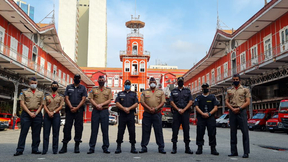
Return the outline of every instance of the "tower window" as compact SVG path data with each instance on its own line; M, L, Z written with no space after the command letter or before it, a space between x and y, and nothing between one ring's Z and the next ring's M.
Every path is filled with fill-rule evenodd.
M141 61L143 62L140 62L140 72L145 72L145 62Z
M132 49L133 49L132 53L133 55L137 55L138 51L137 53L138 50L137 45L133 45Z
M126 61L124 66L125 70L125 72L130 72L130 62L128 61Z

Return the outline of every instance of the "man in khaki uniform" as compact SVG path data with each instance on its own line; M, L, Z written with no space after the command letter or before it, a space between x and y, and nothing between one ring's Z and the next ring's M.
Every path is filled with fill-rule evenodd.
M14 155L15 156L17 156L22 155L25 147L25 143L26 139L30 126L31 126L32 132L32 154L41 154L41 153L38 149L40 142L40 137L42 122L42 115L41 111L43 106L44 95L43 92L38 90L37 87L37 78L33 77L29 79L30 88L22 90L19 97L20 101L20 106L21 106L23 110L21 116L21 129L19 138L18 142L18 146Z
M233 77L233 87L227 90L226 101L225 103L230 110L229 113L230 131L231 137L230 135L231 154L227 156L238 156L237 145L237 127L239 126L243 135L243 143L244 153L243 158L248 158L249 156L250 151L249 144L249 138L247 122L247 112L246 108L249 106L250 102L250 91L248 88L244 87L240 84L240 78L239 74L234 74Z
M101 123L101 127L103 140L103 144L102 146L103 152L108 154L111 152L108 150L109 146L109 139L108 135L109 121L109 112L108 108L110 103L113 98L111 89L107 87L104 87L105 81L105 80L104 76L99 76L98 81L99 87L94 87L89 93L88 97L93 107L91 122L91 134L89 144L90 148L87 154L91 154L94 153L98 132L99 127L99 123Z
M150 138L151 130L152 123L154 129L156 140L157 146L158 144L158 149L159 153L166 154L165 150L164 149L164 144L162 128L162 118L161 109L166 101L164 93L162 90L156 88L156 82L155 78L151 77L149 82L150 88L151 89L147 89L142 93L141 98L141 103L144 108L143 118L142 125L142 136L141 147L142 147L139 153L143 153L147 152L147 146L149 142Z
M57 91L59 87L58 83L56 81L52 82L51 87L52 93L50 94L46 94L45 96L44 103L45 115L44 113L43 136L43 147L42 154L46 154L48 150L50 134L51 127L52 125L53 133L53 154L57 154L58 150L59 137L59 133L61 120L59 112L65 104L63 95L59 94Z

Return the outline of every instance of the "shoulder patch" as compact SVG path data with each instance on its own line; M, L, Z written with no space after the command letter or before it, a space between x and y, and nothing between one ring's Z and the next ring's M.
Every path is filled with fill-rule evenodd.
M23 95L23 92L21 92L20 95Z
M93 91L94 90L90 90L89 93L92 93Z

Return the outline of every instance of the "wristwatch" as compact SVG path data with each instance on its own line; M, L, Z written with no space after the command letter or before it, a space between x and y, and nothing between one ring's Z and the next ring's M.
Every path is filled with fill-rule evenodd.
M210 118L211 114L211 113L209 112L208 114Z
M54 109L53 113L55 114L56 112Z
M240 112L242 109L241 105L239 108Z

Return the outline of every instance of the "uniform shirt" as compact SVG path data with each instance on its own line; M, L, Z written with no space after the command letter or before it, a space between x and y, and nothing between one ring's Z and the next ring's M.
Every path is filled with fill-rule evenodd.
M93 87L91 91L89 93L88 97L89 99L93 99L94 100L96 104L100 104L103 103L108 100L112 100L113 98L111 88L105 87L104 86L101 92L101 89L98 87ZM108 105L104 105L103 108L107 108L110 106Z
M138 98L136 93L131 91L130 89L130 91L126 92L128 91L123 91L119 92L115 101L115 103L119 102L123 107L129 107L135 104L136 103L138 103ZM123 111L119 109L121 113L122 111L123 113ZM135 108L134 110L130 110L133 111L135 112Z
M199 95L195 98L195 106L198 106L203 113L208 113L213 110L214 106L217 106L218 102L215 96L216 95L210 94L208 96L204 96L203 94ZM202 117L198 112L197 113L197 117Z
M54 111L62 105L63 107L64 103L64 97L58 93L57 93L54 98L52 95L53 94L46 94L44 100L44 105L46 105L46 106L50 112L53 112Z
M193 100L192 97L191 92L188 88L184 88L180 90L181 89L176 88L172 90L171 93L170 97L170 101L173 101L176 105L177 107L182 109L186 107L189 102Z
M147 89L143 91L141 97L140 101L145 103L150 107L154 108L160 105L161 103L166 101L165 96L163 90L156 88L155 89L154 94L151 89ZM150 112L149 110L144 107L144 109L146 112ZM159 109L158 112L162 110L160 109Z
M80 84L79 83L78 87L75 87L74 84L71 84L67 86L65 92L64 96L68 96L69 98L69 100L72 106L78 106L82 99L82 97L87 97L87 92L85 86L84 86Z
M43 92L38 90L37 88L34 94L30 88L27 89L23 89L21 93L20 94L20 98L19 96L20 101L24 101L24 103L30 111L32 109L37 109L39 108L42 103L43 105L44 96Z
M241 85L236 89L233 85L233 87L227 90L227 96L226 94L225 99L228 99L231 106L234 107L239 107L243 105L246 101L246 98L250 98L251 97L250 90L248 88L244 87Z

